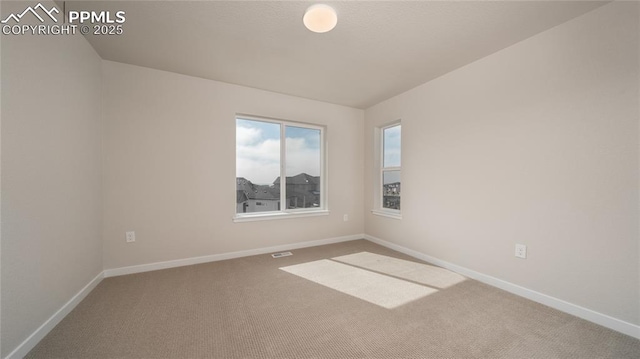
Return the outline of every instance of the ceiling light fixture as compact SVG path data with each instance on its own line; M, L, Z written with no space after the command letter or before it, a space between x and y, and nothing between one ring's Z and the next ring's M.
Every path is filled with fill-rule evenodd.
M303 21L304 25L311 31L318 33L324 33L333 29L337 23L337 12L331 7L324 4L316 4L309 7L304 14Z

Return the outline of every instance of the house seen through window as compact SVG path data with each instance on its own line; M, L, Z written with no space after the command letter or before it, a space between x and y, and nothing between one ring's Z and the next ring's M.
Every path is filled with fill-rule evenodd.
M236 122L236 214L288 212L301 212L324 208L323 194L323 128L314 126L283 121L237 117Z
M401 207L401 124L396 124L382 129L382 164L381 169L382 197L382 208L396 211L400 211Z

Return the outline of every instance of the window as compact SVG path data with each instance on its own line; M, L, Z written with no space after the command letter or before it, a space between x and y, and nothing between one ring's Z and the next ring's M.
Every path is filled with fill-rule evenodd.
M387 215L392 217L399 218L401 207L401 127L400 123L396 123L382 128L377 131L378 141L380 152L379 179L377 183L377 201L379 209L372 211L376 214Z
M236 219L262 219L295 214L300 215L318 214L326 210L326 195L324 173L324 131L323 127L277 120L238 116L236 120Z

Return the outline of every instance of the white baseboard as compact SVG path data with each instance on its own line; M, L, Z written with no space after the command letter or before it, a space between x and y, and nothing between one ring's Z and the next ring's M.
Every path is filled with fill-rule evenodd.
M16 348L4 358L6 359L21 359L25 356L63 319L102 281L104 272L101 272L85 286L35 331Z
M204 263L263 254L296 249L336 243L360 239L364 239L364 234L357 234L352 235L325 239L303 242L282 245L241 251L218 254L160 262L110 269L105 269L104 274L105 278L110 277L138 273L157 270L184 266Z
M408 248L392 243L370 235L364 235L365 239L380 245L450 270L492 286L545 305L561 311L600 325L627 335L640 339L640 326L597 312L542 293L534 291L518 285L456 265Z

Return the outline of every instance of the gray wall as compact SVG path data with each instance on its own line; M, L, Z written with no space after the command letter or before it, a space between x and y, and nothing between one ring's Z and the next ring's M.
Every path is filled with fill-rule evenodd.
M114 62L103 61L104 108L104 263L106 269L283 245L364 233L363 190L363 148L364 111L255 89ZM232 222L236 210L235 151L235 113L249 114L327 126L329 189L329 216L237 223ZM136 231L136 243L126 243L124 234L130 230ZM343 214L349 214L349 222L343 221Z
M524 41L370 108L365 111L365 195L365 230L368 234L452 263L600 312L633 324L640 324L638 128L639 117L638 4L628 2L610 4ZM402 221L371 215L373 192L373 127L402 118L403 132ZM525 261L514 257L514 243L528 244L528 257Z
M102 271L101 213L101 59L82 36L2 36L2 71L1 206L2 219L1 236L1 328L2 358L13 350L97 275ZM24 10L24 3L3 3L3 12Z

